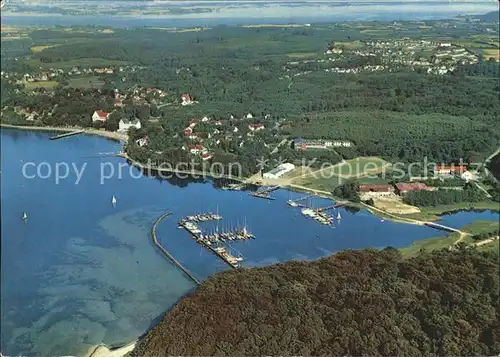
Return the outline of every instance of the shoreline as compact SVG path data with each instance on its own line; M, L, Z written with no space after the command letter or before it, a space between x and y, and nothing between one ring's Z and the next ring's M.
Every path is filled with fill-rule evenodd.
M17 125L2 123L0 123L0 128L14 129L32 131L58 132L63 133L72 132L77 130L81 130L85 131L81 134L99 136L115 141L127 143L128 139L128 135L124 133L112 132L90 128L86 128L74 127L70 128L68 127L38 126Z
M134 349L138 342L138 339L127 343L119 347L111 348L105 344L100 344L93 347L88 349L90 350L85 354L85 357L122 357L129 353Z

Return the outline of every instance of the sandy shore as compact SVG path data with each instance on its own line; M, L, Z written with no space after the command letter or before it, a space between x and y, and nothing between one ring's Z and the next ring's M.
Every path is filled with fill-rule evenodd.
M38 126L25 126L15 125L0 123L0 127L17 129L22 130L42 131L65 132L70 132L80 130L84 130L85 134L95 135L118 141L128 142L128 136L126 133L112 132L101 130L89 128L83 128L73 127L69 128L59 127L54 127L46 126L48 127Z
M105 345L99 345L89 350L89 351L85 357L123 357L134 349L137 343L137 339L121 347L110 349Z

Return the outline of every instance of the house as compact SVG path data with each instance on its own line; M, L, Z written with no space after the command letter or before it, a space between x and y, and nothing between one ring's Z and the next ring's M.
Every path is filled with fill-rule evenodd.
M186 128L185 128L183 132L185 136L186 135L189 135L193 133L193 131L192 127L188 127Z
M421 190L431 191L432 189L433 188L429 187L423 183L419 182L413 182L411 183L399 183L395 184L397 191L399 194L403 194L412 191L423 191Z
M393 194L395 190L393 186L391 185L385 185L381 184L379 185L360 185L359 188L359 192L366 193L389 194Z
M203 155L202 153L202 160L205 161L210 159L211 158L213 157L208 153L204 153Z
M140 129L141 127L141 121L140 123L139 119L131 120L125 119L121 119L119 123L119 127L118 131L120 132L124 132L128 131L131 127L135 127L136 129Z
M110 113L105 112L102 110L95 110L92 116L92 121L94 122L99 121L103 122L107 120L109 118L110 114Z
M182 101L181 104L182 105L184 106L193 104L193 99L190 94L183 94L181 98Z
M209 138L211 137L210 133L204 132L200 132L196 133L193 133L189 134L188 138L192 140L197 139Z
M234 127L233 131L234 133L238 132L238 128L236 127Z
M136 144L140 147L148 146L149 144L149 138L150 137L146 136L142 138L141 138L137 140L136 139Z
M292 171L295 167L296 166L290 163L284 163L272 170L263 174L263 178L270 179L276 179L280 177L286 173Z
M463 173L460 176L462 179L467 181L467 182L471 180L473 180L475 175L470 171L467 171Z
M246 116L246 119L252 119L253 117L254 116L250 113L249 112Z
M123 105L123 103L121 97L119 93L117 93L115 94L114 105L116 107L122 107Z
M258 124L249 124L248 126L249 130L253 131L257 131L265 129L265 128L264 124L260 124L262 123Z
M437 166L435 170L435 173L439 175L451 175L449 176L456 175L460 175L466 172L467 170L466 166L461 165L455 166L456 165L452 165L450 166Z
M28 114L25 118L25 120L30 121L34 121L35 119L38 115L36 112L32 112Z
M202 118L201 121L204 122L208 122L210 119L206 116Z
M195 125L196 127L197 121L195 120L191 120L187 122L189 123L188 124L190 128L194 128Z
M189 152L192 154L203 154L207 152L206 148L199 144L195 144L197 145L190 145L189 148Z

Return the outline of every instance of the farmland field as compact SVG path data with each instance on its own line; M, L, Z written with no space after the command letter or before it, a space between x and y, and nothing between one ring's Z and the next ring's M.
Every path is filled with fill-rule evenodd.
M104 83L98 76L84 76L80 77L72 78L68 80L69 84L67 85L68 87L79 88L89 89L92 88L101 88Z
M44 88L48 89L53 88L59 83L56 81L40 81L38 82L26 82L24 83L25 89L30 91L36 88Z

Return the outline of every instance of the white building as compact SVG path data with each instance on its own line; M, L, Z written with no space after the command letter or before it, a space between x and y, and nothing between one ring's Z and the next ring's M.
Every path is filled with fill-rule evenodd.
M121 119L119 123L119 127L118 131L120 132L124 132L128 131L131 127L135 127L136 129L140 129L141 127L141 122L137 119L133 120Z
M267 179L276 179L280 177L286 173L292 171L295 167L296 166L290 163L285 163L280 165L276 168L270 171L263 174L263 177Z
M101 110L95 110L92 116L92 120L93 122L100 121L104 122L105 121L109 118L110 114L111 113L107 113Z

